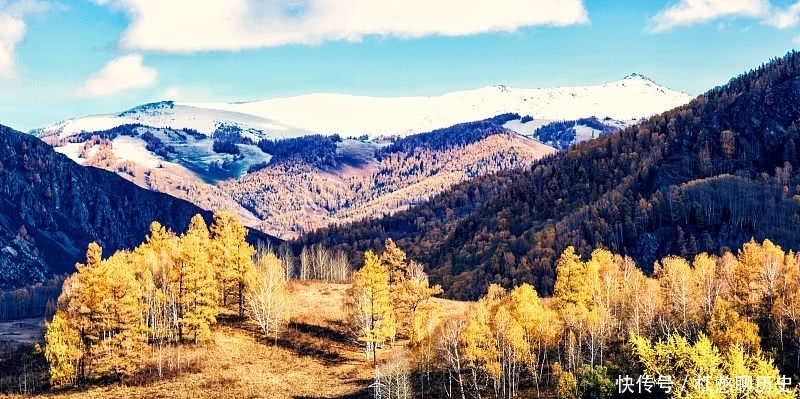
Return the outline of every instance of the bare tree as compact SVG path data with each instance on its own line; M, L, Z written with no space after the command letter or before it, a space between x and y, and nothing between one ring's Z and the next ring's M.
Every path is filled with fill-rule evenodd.
M312 258L311 251L307 247L303 247L300 256L300 269L298 278L302 280L306 280L312 278Z
M255 270L246 287L246 300L249 317L260 327L266 336L273 334L276 340L281 328L285 321L288 306L285 273L280 260L272 252L268 252L265 256L257 258Z
M466 398L462 374L463 364L463 356L461 352L460 341L462 333L466 327L466 320L462 318L448 319L442 326L438 334L437 350L440 354L440 358L447 372L448 377L444 384L444 390L448 398L454 398L453 382L456 382L462 399Z
M408 360L404 352L397 352L382 365L382 372L376 389L380 389L380 399L409 399L413 397L413 393L410 376L410 368Z

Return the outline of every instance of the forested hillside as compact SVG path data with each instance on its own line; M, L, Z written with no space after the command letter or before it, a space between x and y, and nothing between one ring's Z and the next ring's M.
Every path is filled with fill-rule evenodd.
M553 152L552 148L502 128L502 122L490 119L399 139L395 143L380 149L373 143L349 140L338 143L313 136L274 142L262 142L259 146L276 153L269 163L237 180L230 179L220 183L219 187L244 208L262 220L261 229L277 236L293 237L320 227L390 214L427 201L434 195L464 180L500 171L526 167L539 158ZM287 154L286 148L296 148L302 143L305 149Z
M210 214L185 201L166 195L142 189L112 173L94 168L85 168L74 163L37 138L0 125L0 207L3 211L0 215L0 287L21 287L38 282L44 282L54 273L73 272L76 263L83 255L86 245L92 241L98 241L106 250L113 251L134 246L145 233L150 222L157 219L170 228L183 228L194 214L201 213L210 220ZM259 233L257 237L266 240L266 235Z
M728 84L713 89L689 103L625 130L571 147L568 151L537 161L529 170L502 173L464 182L429 202L401 214L318 231L301 238L300 244L323 242L357 251L368 249L387 236L392 238L415 259L427 262L433 282L442 284L449 298L478 298L492 282L507 287L524 282L533 283L541 294L553 293L556 257L568 246L574 246L577 253L586 256L595 248L606 247L617 253L632 256L645 271L651 271L655 260L672 253L689 257L703 251L717 253L726 248L736 248L750 239L770 238L785 248L800 248L800 202L794 197L800 193L800 178L796 143L800 136L800 53L793 52L731 80Z

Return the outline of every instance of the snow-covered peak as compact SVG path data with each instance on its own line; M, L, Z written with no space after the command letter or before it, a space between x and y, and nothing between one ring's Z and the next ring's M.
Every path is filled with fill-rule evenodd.
M654 84L656 84L657 83L645 75L634 72L630 74L623 78L623 80L644 80Z
M621 80L600 85L533 89L518 88L501 85L488 86L476 89L452 92L437 96L377 97L330 93L318 93L248 102L226 103L160 102L136 107L122 113L73 119L41 129L37 134L42 135L58 133L65 135L99 127L107 129L115 124L136 123L157 127L191 128L210 135L220 123L263 132L265 137L287 137L313 133L355 136L405 135L424 132L464 122L483 119L510 112L533 116L537 119L576 119L589 116L608 117L618 120L640 119L689 102L691 96L662 87L642 75L633 74Z

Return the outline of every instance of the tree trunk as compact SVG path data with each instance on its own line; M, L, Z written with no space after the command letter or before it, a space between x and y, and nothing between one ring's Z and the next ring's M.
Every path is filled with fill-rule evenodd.
M240 280L238 283L238 289L239 311L239 318L242 319L244 318L244 299L243 295L244 285L243 281Z

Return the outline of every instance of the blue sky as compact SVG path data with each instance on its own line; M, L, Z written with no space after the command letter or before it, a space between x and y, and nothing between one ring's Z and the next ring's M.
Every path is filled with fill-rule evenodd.
M165 99L184 101L243 101L319 92L338 92L379 96L432 95L496 84L527 88L595 84L616 80L636 71L666 86L696 95L800 45L800 0L292 0L0 0L0 122L24 131L71 117L120 111L142 103Z

